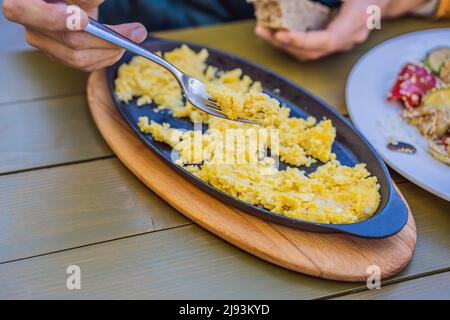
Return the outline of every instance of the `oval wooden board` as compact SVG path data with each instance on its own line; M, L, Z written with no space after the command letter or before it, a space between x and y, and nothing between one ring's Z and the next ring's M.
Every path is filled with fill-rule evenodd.
M408 223L401 232L394 236L384 239L364 239L346 235L313 233L296 230L267 222L242 212L225 204L197 188L180 176L146 146L132 131L117 112L109 92L105 74L102 70L91 74L87 89L88 101L92 115L103 137L121 161L144 183L162 198L180 212L204 228L234 245L260 258L291 270L322 278L345 281L365 282L368 276L366 269L373 264L379 266L382 278L388 278L403 269L412 257L416 242L416 226L410 211Z

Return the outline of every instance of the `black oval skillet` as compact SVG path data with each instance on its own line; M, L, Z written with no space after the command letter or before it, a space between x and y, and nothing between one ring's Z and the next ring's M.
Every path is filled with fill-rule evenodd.
M114 93L114 84L119 66L132 58L132 54L126 53L122 59L107 70L108 84L117 108L120 113L136 134L155 152L183 177L201 189L228 204L248 213L271 222L298 229L315 232L336 233L345 233L361 237L372 238L384 238L398 233L407 222L408 208L392 185L389 173L384 163L361 133L336 111L319 98L292 82L263 67L231 54L207 47L210 54L207 63L216 66L222 70L241 68L245 74L262 83L265 92L278 99L290 108L292 116L300 117L313 116L318 119L326 118L332 121L337 130L337 137L332 149L338 159L343 165L352 166L360 162L366 163L369 171L378 178L380 186L381 202L378 211L370 218L361 222L349 224L324 224L300 220L276 214L265 209L249 204L231 196L215 188L191 174L171 161L171 146L153 140L151 135L141 133L137 126L138 118L144 115L159 123L167 122L174 128L192 129L193 125L189 120L181 118L173 118L168 111L155 112L151 106L137 107L135 99L127 104L118 100ZM180 46L182 42L152 38L145 41L144 46L153 51L170 51ZM187 43L190 48L197 51L205 47ZM309 168L299 167L309 173L316 169L317 165Z

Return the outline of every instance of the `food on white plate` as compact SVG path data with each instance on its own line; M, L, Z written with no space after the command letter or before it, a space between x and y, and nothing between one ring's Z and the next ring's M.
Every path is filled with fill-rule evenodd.
M167 70L141 57L134 57L131 61L120 66L115 84L116 96L125 103L137 97L137 104L142 106L154 102L159 110L168 109L174 117L187 117L193 122L200 122L209 126L206 132L173 128L168 123L157 123L144 116L140 117L138 125L142 132L152 135L155 140L169 144L178 154L177 164L212 186L236 198L279 214L302 220L337 224L358 222L371 217L376 211L380 203L379 184L362 163L352 167L341 165L332 151L336 131L330 119L298 118L290 116L290 109L263 92L262 86L238 69L223 71L205 63L209 54L205 49L197 53L185 45L172 51L164 53L164 58L182 70L206 83L208 92L217 99L219 105L232 117L243 113L258 121L259 125L242 123L210 116L195 108L189 103L184 101L178 83ZM272 156L279 156L281 160L290 165L286 170L281 170L276 164L274 159L265 153L269 149ZM323 163L314 172L308 175L297 166L309 166L319 161Z
M402 69L396 80L396 81L388 96L388 101L400 101L407 110L410 109L415 108L421 105L422 99L429 91L437 86L440 81L438 77L424 67L416 64L408 63Z
M404 109L402 113L402 117L417 128L421 134L427 139L429 147L429 153L436 159L446 164L450 165L450 86L448 86L450 74L450 48L440 48L432 51L425 58L422 65L418 65L410 63L406 64L402 69L388 97L388 101L400 101Z
M450 84L450 59L448 59L444 64L442 68L441 69L440 73L440 77L444 83L445 82L446 84Z
M408 119L411 124L415 125L423 136L432 138L433 139L442 139L448 132L450 124L450 88L441 88L439 89L435 89L427 94L424 98L422 103L419 107L407 110L403 114L406 119Z
M248 0L255 5L255 14L259 25L272 29L282 29L302 32L312 30L324 29L331 19L331 11L328 7L316 2L308 0Z
M441 69L448 60L450 60L450 48L438 48L433 50L428 54L424 60L424 65L429 68L432 72L438 75L440 74L441 70Z
M429 151L432 156L438 160L448 165L450 165L450 137L448 137L444 140L440 141L430 141L429 144Z
M390 141L388 142L387 146L389 150L398 152L411 154L415 154L417 151L416 147L408 143L399 141L395 139L396 140Z

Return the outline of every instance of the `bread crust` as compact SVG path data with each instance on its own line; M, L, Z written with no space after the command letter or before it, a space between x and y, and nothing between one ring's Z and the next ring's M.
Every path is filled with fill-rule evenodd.
M323 29L329 22L331 18L331 10L327 7L319 3L308 0L249 0L255 5L255 13L258 25L271 29L279 30L277 29L290 30L300 32Z

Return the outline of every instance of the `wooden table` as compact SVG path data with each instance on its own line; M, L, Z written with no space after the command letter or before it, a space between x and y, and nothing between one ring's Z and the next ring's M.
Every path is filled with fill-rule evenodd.
M198 227L169 206L148 189L121 164L104 142L93 123L86 104L85 90L87 75L64 67L52 62L39 52L27 51L18 53L0 51L0 298L149 298L201 298L301 299L334 298L354 299L431 298L450 298L450 204L425 191L394 173L393 176L410 205L418 226L418 242L413 260L400 274L382 283L382 289L369 291L364 284L344 283L322 280L285 270L243 252ZM395 35L419 29L450 26L449 22L435 22L408 19L385 23L382 30L374 32L369 41L350 52L307 64L298 62L257 39L253 34L254 23L250 21L158 34L165 37L199 43L233 52L275 70L314 92L345 114L344 88L348 72L357 59L372 46ZM77 264L81 269L81 290L67 290L66 285L66 267Z

